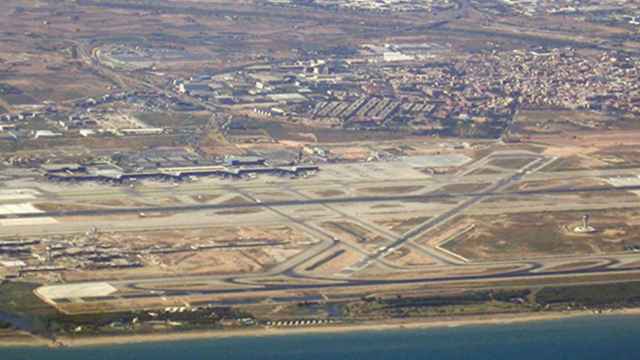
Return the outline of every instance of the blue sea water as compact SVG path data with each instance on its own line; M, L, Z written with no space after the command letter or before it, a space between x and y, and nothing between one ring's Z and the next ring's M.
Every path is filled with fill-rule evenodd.
M450 360L458 359L471 360L498 360L503 359L530 360L591 360L640 360L640 317L620 316L600 316L596 317L507 325L475 326L420 330L402 330L310 335L237 338L176 342L154 343L68 349L22 348L0 348L0 359L5 360L203 360L222 359L226 360L247 359L324 360L328 359L399 360L409 359Z

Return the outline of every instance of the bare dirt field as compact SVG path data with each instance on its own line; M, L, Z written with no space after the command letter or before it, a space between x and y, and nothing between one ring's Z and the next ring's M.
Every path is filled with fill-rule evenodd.
M395 265L403 267L420 267L432 265L436 264L432 259L426 256L422 255L418 253L414 250L410 248L405 246L399 248L389 255L384 258Z
M526 165L533 160L529 158L498 158L496 159L492 159L489 163L489 165L495 166L506 169L517 169L521 168Z
M489 183L460 183L456 184L452 184L446 185L438 189L437 192L452 193L477 192L482 190L490 185Z
M372 187L360 189L360 192L367 194L377 194L375 195L386 194L392 195L401 194L407 194L415 192L424 188L421 186L386 186L384 187Z
M305 235L287 226L272 226L270 227L225 227L198 229L149 231L123 233L119 232L102 232L95 235L94 245L104 248L117 248L126 251L139 253L138 259L143 263L145 267L137 268L103 269L83 268L63 272L64 280L73 281L96 279L123 279L144 276L152 277L191 274L217 274L259 272L284 261L304 250L308 239Z
M322 227L334 234L341 240L350 242L356 244L362 248L372 252L373 252L386 240L379 235L371 233L370 231L357 224L346 221L330 221L322 224Z
M326 253L311 259L306 264L305 271L310 271L314 274L333 275L338 273L355 264L363 258L363 255L353 250L342 246L333 248L330 253Z
M381 220L376 221L376 224L381 225L394 232L401 234L403 234L422 223L423 223L431 217L426 217L421 217L397 218L392 218Z
M541 181L525 181L517 183L509 187L507 191L522 191L527 190L531 191L538 190L544 190L562 188L580 188L602 186L606 184L603 180L592 178L580 178L576 179L557 179Z

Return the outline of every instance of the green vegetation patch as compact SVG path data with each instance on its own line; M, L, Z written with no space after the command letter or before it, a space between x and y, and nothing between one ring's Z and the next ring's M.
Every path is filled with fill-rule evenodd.
M136 113L134 116L141 121L152 127L196 127L206 125L211 115L207 113L181 113L159 112L146 112L144 113Z
M441 296L407 297L399 296L395 298L366 298L362 301L349 304L345 310L345 315L353 319L362 318L393 318L460 315L465 314L483 314L530 311L532 305L527 301L531 292L527 289L514 289L512 290L482 291L470 291L462 293Z
M48 336L53 334L96 335L111 333L128 333L147 332L151 330L154 323L161 323L172 322L181 324L180 329L188 329L207 328L218 326L219 321L223 319L235 319L251 315L226 307L203 307L183 312L167 312L159 311L155 313L144 311L104 312L89 314L68 315L61 313L35 296L33 291L39 284L9 282L0 285L0 315L9 314L0 318L0 329L16 326L33 333Z
M640 282L626 282L628 283L596 284L561 287L548 287L543 289L536 294L536 301L542 305L565 304L573 304L587 306L621 305L632 306L640 305Z
M22 91L16 87L13 86L9 84L1 83L0 84L0 96L11 95L18 95L22 93Z
M9 283L0 284L0 311L13 314L20 314L36 316L48 315L52 315L56 313L55 309L38 298L32 291L41 285L40 284L12 282L7 282Z
M0 97L7 103L12 105L16 105L31 104L35 102L35 99L28 95L18 88L9 84L4 83L0 83Z
M491 301L497 301L508 302L516 298L525 298L529 295L529 290L502 290L498 291L484 291L466 292L459 295L418 298L404 298L386 299L379 302L385 306L394 308L411 306L411 307L434 306L464 305L481 303Z

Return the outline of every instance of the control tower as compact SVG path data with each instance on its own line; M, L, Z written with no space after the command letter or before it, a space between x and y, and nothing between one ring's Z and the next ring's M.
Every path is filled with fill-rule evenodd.
M574 232L577 233L587 234L596 232L595 228L589 224L590 216L589 214L585 214L582 218L582 224L574 228Z

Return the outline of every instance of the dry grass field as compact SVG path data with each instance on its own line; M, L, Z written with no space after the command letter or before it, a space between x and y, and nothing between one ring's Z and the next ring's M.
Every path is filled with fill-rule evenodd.
M573 229L580 224L581 218L586 212L560 212L526 213L492 216L479 216L461 220L474 225L474 229L442 245L447 249L470 259L479 260L507 260L519 257L527 258L573 254L603 254L623 251L626 245L640 244L638 233L640 229L637 217L640 213L638 210L610 210L606 211L588 211L592 217L591 223L597 231L592 234L577 234Z

